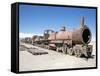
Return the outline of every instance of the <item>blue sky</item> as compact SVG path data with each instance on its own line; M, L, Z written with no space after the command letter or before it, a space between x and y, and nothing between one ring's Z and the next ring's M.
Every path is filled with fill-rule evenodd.
M95 36L96 21L95 17L96 19L96 11L95 9L79 8L63 7L58 7L46 6L26 5L20 5L19 14L20 15L19 18L19 27L20 25L19 29L20 33L35 34L43 34L43 30L47 29L51 29L55 31L59 31L60 28L63 24L69 31L73 31L72 30L79 27L80 23L80 17L83 16L85 17L85 24L89 27L92 32L92 36Z

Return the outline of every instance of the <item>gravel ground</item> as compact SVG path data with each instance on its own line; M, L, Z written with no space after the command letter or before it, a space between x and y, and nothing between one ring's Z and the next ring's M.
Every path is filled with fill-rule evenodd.
M26 50L24 52L22 47L22 50L20 50L19 55L19 70L22 71L28 71L41 70L56 69L63 69L74 68L78 68L91 67L95 67L96 65L96 60L94 55L94 58L89 58L88 60L85 58L77 58L73 56L68 55L61 53L59 53L55 51L45 49L34 46L29 44L22 43L20 44L26 46L24 47L33 48L37 48L39 50L45 50L43 51L48 52L48 54L40 55L33 55ZM96 49L92 50L95 51L95 50Z

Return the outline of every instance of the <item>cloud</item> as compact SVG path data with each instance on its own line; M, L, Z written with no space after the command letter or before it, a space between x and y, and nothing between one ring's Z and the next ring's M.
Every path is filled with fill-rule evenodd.
M38 34L28 33L19 33L19 36L20 38L31 37L35 35L42 36L42 34Z

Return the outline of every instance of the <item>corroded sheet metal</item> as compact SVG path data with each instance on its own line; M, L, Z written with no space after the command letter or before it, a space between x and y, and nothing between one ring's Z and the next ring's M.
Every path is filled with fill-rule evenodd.
M90 43L91 39L91 33L89 29L90 28L83 26L85 27L77 29L72 32L72 38L73 44L86 44Z
M56 38L56 33L54 32L52 33L51 33L48 39L49 40L55 40Z
M66 40L67 39L72 39L72 33L69 31L59 31L56 35L56 39Z

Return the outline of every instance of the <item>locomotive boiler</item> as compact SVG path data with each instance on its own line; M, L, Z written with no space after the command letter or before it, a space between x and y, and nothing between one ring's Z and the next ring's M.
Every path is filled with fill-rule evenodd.
M42 37L38 40L36 39L39 37L36 38L32 41L34 45L37 44L37 46L43 47L44 48L56 50L58 52L62 52L66 54L73 55L75 55L77 57L85 56L86 57L90 57L92 52L92 45L89 45L90 41L91 41L91 37L92 37L90 29L85 25L84 24L84 17L81 17L80 23L80 27L72 31L70 31L66 30L65 26L62 26L60 30L61 31L55 32L52 30L45 30L44 32L44 36Z

